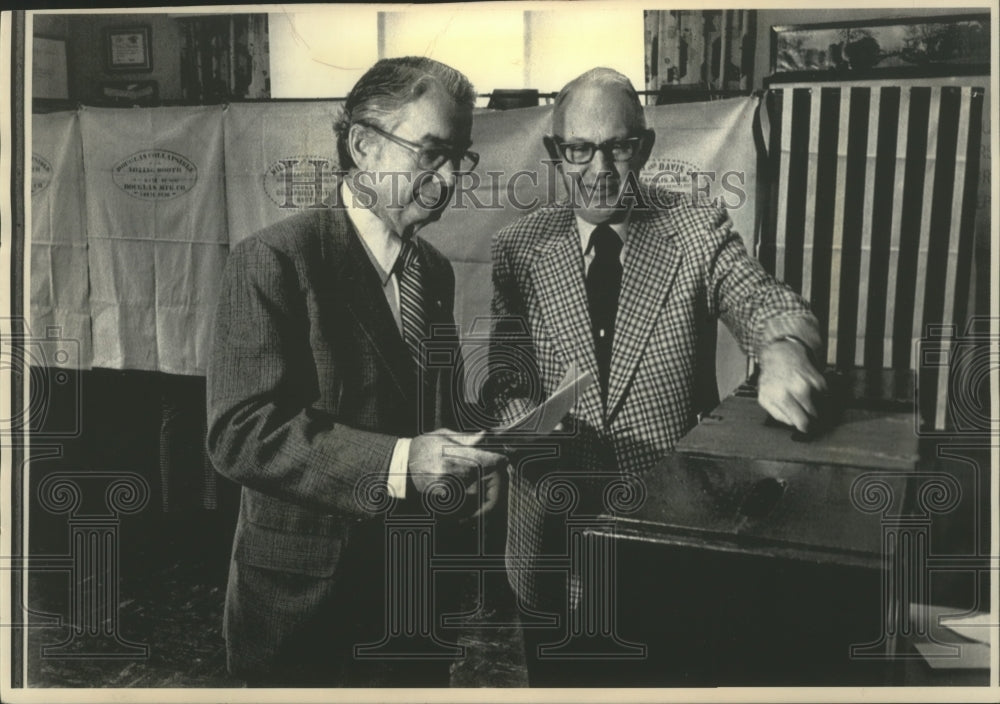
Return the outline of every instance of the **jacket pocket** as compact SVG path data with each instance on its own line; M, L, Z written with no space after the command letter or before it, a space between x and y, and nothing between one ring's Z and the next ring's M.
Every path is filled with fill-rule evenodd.
M350 523L350 519L332 514L324 514L257 492L245 489L240 511L241 516L240 520L248 522L256 527L271 529L278 532L342 537Z
M333 536L286 532L244 522L238 530L233 552L233 559L239 563L261 568L317 577L331 577L335 572L341 551L342 539Z

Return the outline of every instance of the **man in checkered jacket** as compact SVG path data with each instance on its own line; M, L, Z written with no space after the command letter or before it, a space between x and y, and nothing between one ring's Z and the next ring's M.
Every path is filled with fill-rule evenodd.
M774 418L805 431L816 411L811 397L825 382L809 359L820 359L821 338L816 320L800 297L771 278L747 252L724 210L679 194L656 194L638 187L637 175L650 154L656 134L647 129L640 101L628 78L608 69L593 69L568 84L556 98L552 133L544 146L558 165L569 195L568 202L541 208L500 231L493 244L493 361L486 393L500 422L515 418L553 392L572 362L598 380L585 390L564 423L567 437L554 445L558 461L521 460L511 470L507 558L508 576L523 609L561 613L561 625L579 600L579 583L560 570L544 570L545 558L567 554L565 513L554 509L541 478L562 472L575 488L576 512L599 509L600 496L590 496L582 474L617 472L636 474L652 469L696 422L698 413L717 405L714 350L716 319L722 318L746 352L760 361L759 402ZM594 671L589 661L572 671L572 663L537 660L536 645L559 640L566 631L525 629L530 685L573 685L580 674Z

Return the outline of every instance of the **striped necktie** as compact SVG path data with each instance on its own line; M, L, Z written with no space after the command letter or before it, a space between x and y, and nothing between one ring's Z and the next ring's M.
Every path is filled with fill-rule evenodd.
M428 323L422 295L422 263L416 246L411 239L404 239L395 267L399 290L400 313L403 339L407 345L415 362L420 366L420 345L427 335Z

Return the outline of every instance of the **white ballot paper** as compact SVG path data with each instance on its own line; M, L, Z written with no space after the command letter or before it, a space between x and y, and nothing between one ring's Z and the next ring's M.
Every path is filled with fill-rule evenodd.
M992 640L992 636L998 625L989 612L977 612L967 615L942 617L940 621L941 625L966 638L990 645Z
M580 373L577 363L571 363L555 391L543 402L519 418L504 426L491 430L488 434L488 438L507 438L513 436L543 436L552 433L560 422L575 404L577 400L595 380L591 372Z
M921 616L929 620L930 631L928 641L913 643L930 668L947 670L962 669L988 669L990 665L990 644L992 633L996 628L996 623L989 612L977 612L969 614L954 614L951 607L910 603L910 620L916 623Z

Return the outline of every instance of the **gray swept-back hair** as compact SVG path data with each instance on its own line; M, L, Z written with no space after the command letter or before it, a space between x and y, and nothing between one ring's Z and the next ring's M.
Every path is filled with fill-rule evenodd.
M596 86L611 86L620 88L634 106L636 110L637 127L644 129L646 125L644 111L641 101L631 81L623 74L613 69L602 67L596 67L582 74L565 85L556 97L554 102L553 123L559 125L565 102L574 91L585 87Z
M466 76L450 66L429 58L412 56L380 60L362 76L349 93L340 116L334 123L340 168L346 170L355 166L348 147L348 133L351 125L360 122L368 122L385 129L387 118L407 104L420 98L435 82L459 105L473 109L476 97L475 90Z

